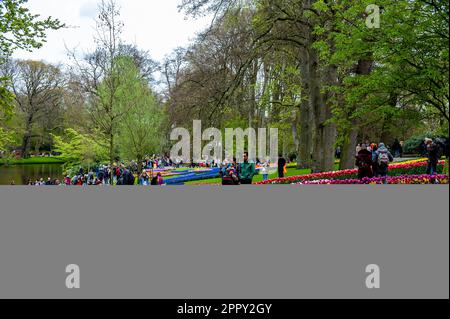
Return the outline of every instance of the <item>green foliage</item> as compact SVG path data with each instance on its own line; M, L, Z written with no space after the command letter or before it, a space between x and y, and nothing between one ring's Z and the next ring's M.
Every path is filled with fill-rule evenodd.
M0 77L0 122L7 119L11 117L13 109L14 94L13 94L6 88L8 84L8 79L5 77Z
M13 115L13 105L14 95L11 93L4 87L6 83L7 79L5 78L0 78L0 151L6 151L8 146L14 141L13 137L13 133L6 129L6 124L9 122Z
M405 141L405 143L403 149L404 153L409 154L418 154L420 151L420 145L423 143L425 138L429 138L434 139L442 137L446 137L442 135L434 133L429 133L427 134L422 134L417 136L413 136L413 137Z
M142 161L146 155L157 154L161 152L162 139L161 128L164 117L163 109L159 104L155 96L141 75L139 70L130 57L122 57L117 61L122 78L121 84L117 91L117 96L118 108L123 114L118 130L119 151L122 159L129 160L135 160Z
M46 35L46 31L49 29L57 30L65 26L59 20L49 17L43 20L39 19L39 15L34 15L30 13L28 9L24 6L28 0L2 0L0 3L0 65L4 63L5 58L11 55L15 50L19 49L30 50L34 48L40 48L45 41ZM0 76L0 113L11 115L14 96L7 88L7 78ZM6 136L4 130L0 137L6 144ZM2 119L0 115L0 126L2 123Z
M64 136L59 136L53 135L55 146L55 152L61 153L61 155L66 161L66 168L70 169L71 168L77 166L90 167L97 163L103 162L108 159L108 156L106 148L101 146L99 142L98 137L94 138L84 134L81 134L72 129L66 129Z
M0 56L9 56L14 50L19 49L30 50L34 48L40 48L45 41L46 35L46 30L51 29L56 30L65 26L58 20L50 17L43 20L39 19L39 15L34 15L24 6L29 0L2 0L0 3Z
M9 132L4 129L0 126L0 151L7 151L7 146L11 144L13 142L13 138L12 133Z
M346 101L349 106L362 106L357 115L361 119L375 107L388 106L376 110L380 114L387 114L400 104L414 106L421 112L431 109L435 110L434 117L446 119L448 124L448 93L449 89L448 38L448 1L432 2L401 0L395 1L383 0L376 3L381 9L381 29L372 29L365 27L365 19L362 13L370 1L360 0L343 1L345 10L336 16L337 32L331 32L330 37L335 43L336 50L333 54L331 62L339 65L341 73L344 77L344 84ZM371 60L375 63L369 75L356 75L349 71L360 60Z
M315 143L322 127L334 122L339 133L338 144L343 146L355 133L386 142L393 137L405 140L412 136L418 136L406 142L405 151L414 150L424 137L423 132L448 135L449 54L448 49L448 2L412 0L345 0L337 1L251 0L247 1L197 0L182 0L180 8L189 14L215 13L216 19L208 32L202 33L189 49L181 50L165 64L168 86L165 110L160 105L160 101L139 69L139 61L131 51L108 50L121 41L119 36L108 46L99 45L87 61L88 66L71 85L84 87L65 92L64 102L73 101L72 114L90 113L91 118L81 116L76 126L68 120L55 134L68 127L77 128L54 140L68 156L72 165L90 164L103 159L108 148L108 159L138 160L147 155L161 152L172 125L190 127L193 119L201 119L203 124L221 128L278 127L284 153L293 153L307 141ZM56 19L41 20L24 9L25 0L5 0L0 3L0 57L18 48L29 49L41 46L45 42L45 29L56 29L62 26ZM0 149L12 144L26 129L5 124L14 111L11 107L14 96L8 91L6 79L0 79ZM370 3L381 7L381 29L371 29L366 26L366 8ZM314 145L313 154L331 153L333 140L328 144L320 142ZM113 26L105 15L101 32L111 27L121 30L121 22ZM43 131L43 124L36 121L33 133ZM119 14L112 10L104 12L115 17ZM329 114L329 105L333 105L333 115Z

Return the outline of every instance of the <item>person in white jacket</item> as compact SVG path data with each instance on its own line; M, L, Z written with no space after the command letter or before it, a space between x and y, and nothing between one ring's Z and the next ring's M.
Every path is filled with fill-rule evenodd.
M264 162L262 166L261 173L263 177L263 181L267 181L269 177L269 164L266 162Z

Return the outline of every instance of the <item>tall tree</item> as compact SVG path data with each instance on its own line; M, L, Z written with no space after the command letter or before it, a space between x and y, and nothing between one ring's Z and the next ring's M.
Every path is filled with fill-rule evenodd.
M5 63L7 58L17 49L31 50L42 46L46 38L46 31L50 29L56 30L65 26L58 20L50 17L43 20L39 19L39 15L33 15L25 6L28 0L2 0L0 3L0 66ZM0 114L10 114L12 110L14 98L12 93L6 88L10 85L8 77L0 75ZM5 128L0 128L0 141L1 139L5 148L6 141L10 141L11 137ZM0 116L0 126L6 126L6 117Z
M31 138L36 136L33 131L35 123L39 121L47 121L56 114L61 106L61 98L64 79L59 67L47 64L37 61L11 61L9 64L10 75L12 79L12 90L15 95L16 104L24 123L24 132L22 142L22 157L28 157Z
M119 126L119 135L118 139L121 158L127 160L137 160L140 169L143 161L146 155L159 154L161 153L162 138L161 129L163 118L163 110L149 87L147 82L142 78L138 68L130 57L122 57L119 63L124 80L118 92L118 98L119 108L124 110L124 115Z
M102 0L99 6L99 15L96 21L97 25L97 35L95 39L97 46L96 52L86 55L83 61L78 60L75 53L71 53L76 66L75 72L79 74L80 79L85 91L90 95L89 112L94 125L98 132L102 134L102 140L107 141L107 147L109 151L109 158L110 164L113 164L117 156L117 150L116 139L119 122L126 111L119 109L118 96L118 92L122 81L122 77L118 63L120 53L121 35L123 27L123 23L120 19L120 8L115 0Z

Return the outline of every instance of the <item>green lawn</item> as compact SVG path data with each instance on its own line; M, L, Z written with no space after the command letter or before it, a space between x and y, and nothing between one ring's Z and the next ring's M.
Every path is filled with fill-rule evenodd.
M33 158L21 159L10 159L8 160L4 159L0 159L0 165L6 165L4 164L13 165L23 165L44 164L64 164L65 162L64 158L60 157L31 157Z

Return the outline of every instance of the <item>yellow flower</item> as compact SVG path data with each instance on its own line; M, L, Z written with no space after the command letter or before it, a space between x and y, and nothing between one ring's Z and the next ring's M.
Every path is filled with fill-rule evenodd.
M396 164L413 164L427 161L427 158L423 158L419 159L411 160L403 162L399 162Z

